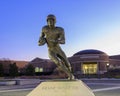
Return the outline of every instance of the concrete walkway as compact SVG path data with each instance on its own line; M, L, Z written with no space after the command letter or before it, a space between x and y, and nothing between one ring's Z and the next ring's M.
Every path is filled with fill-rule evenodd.
M34 88L39 84L33 84L31 85L17 85L5 86L0 86L0 90L7 90L20 89L25 89L30 88Z

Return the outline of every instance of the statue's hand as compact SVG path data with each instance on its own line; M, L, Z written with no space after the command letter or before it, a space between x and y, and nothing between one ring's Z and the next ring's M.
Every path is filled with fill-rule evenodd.
M39 42L38 40L38 45L40 46L45 44L46 42L45 38L40 38Z
M63 40L58 40L58 43L61 44L65 44L65 41Z

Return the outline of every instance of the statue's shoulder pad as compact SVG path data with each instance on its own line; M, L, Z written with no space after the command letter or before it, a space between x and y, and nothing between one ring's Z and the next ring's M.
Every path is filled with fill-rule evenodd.
M61 27L56 27L56 29L63 31L65 30Z
M48 29L48 26L46 25L41 28L43 29Z

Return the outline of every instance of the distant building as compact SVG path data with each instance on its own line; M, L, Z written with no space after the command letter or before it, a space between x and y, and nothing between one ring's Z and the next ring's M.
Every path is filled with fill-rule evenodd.
M112 56L109 56L109 64L110 64L109 68L114 68L112 69L119 68L120 68L120 55L116 55Z
M105 74L103 73L107 72L107 67L109 63L109 56L105 53L101 51L97 50L90 49L88 50L83 50L76 53L71 57L69 59L72 65L74 73L76 76L83 74L90 74L88 75L97 74Z
M37 57L37 58L34 59L30 62L27 64L32 64L35 68L35 72L42 72L46 73L49 72L53 72L56 67L56 65L48 59L41 59Z
M76 53L72 56L68 58L71 64L73 71L74 75L79 78L80 77L82 76L80 75L101 75L105 73L110 69L120 68L120 55L108 56L106 53L99 50L91 49L87 49L89 50L83 50ZM51 60L47 59L43 59L36 57L38 58L36 58L29 62L25 61L22 61L0 60L0 63L2 63L5 71L5 73L9 73L9 64L11 64L15 62L19 69L20 74L25 72L25 68L26 68L28 64L32 64L35 68L35 72L38 73L49 73L53 75L59 75L59 72L56 66Z
M119 55L115 56L109 56L104 52L103 52L99 50L89 49L87 50L83 50L76 53L72 56L68 58L70 62L73 69L74 74L78 77L81 75L85 75L88 74L90 75L99 74L97 75L101 74L105 74L103 73L107 72L108 68L111 68L120 67L120 57ZM37 69L35 69L37 73L37 70L44 72L52 72L50 71L55 70L56 67L54 63L49 60L42 59L38 58L36 58L30 62L28 63L31 64Z
M16 65L18 68L19 73L25 72L24 71L25 66L28 64L28 61L18 61L6 59L1 59L0 62L1 65L2 63L4 71L5 74L9 74L9 65L15 63L16 63Z

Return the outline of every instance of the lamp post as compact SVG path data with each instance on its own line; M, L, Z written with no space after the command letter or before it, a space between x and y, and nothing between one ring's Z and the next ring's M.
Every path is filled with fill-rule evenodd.
M107 69L107 73L108 72L109 64L108 62L106 65Z
M107 77L109 77L108 68L109 70L109 63L106 64L107 72Z

